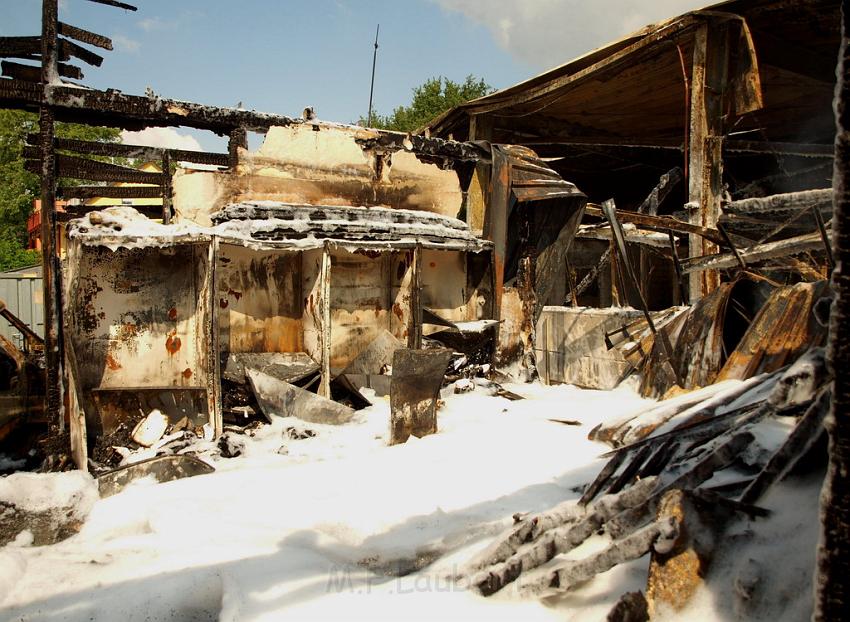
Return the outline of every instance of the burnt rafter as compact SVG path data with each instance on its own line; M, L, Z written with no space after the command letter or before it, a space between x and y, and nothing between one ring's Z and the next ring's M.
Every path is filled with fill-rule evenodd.
M168 149L120 143L99 142L57 138L53 141L56 149L91 155L133 158L147 160L160 160L167 154L174 161L188 162L218 166L229 166L229 155L225 153L216 153L174 149ZM37 145L39 137L35 134L29 134L26 141L31 145Z
M4 60L0 65L3 75L12 79L23 80L33 82L39 82L41 75L41 68L38 66L28 65ZM63 63L57 63L57 70L59 75L63 77L79 80L83 79L84 75L79 67Z
M87 0L90 2L105 5L132 11L137 11L137 7L126 3L115 0Z
M113 48L113 44L110 38L89 31L60 21L58 24L58 33L71 39L97 47L111 51Z
M57 177L93 181L138 183L151 184L159 186L164 185L164 174L147 172L102 162L58 154L56 158ZM38 173L41 169L41 164L39 160L31 159L26 161L26 169ZM25 155L30 155L26 148L24 149Z
M162 198L162 187L154 186L73 186L69 187L61 187L57 190L62 199L85 199L104 198L127 199L158 198Z
M70 56L75 57L92 66L100 67L104 59L103 57L67 39L60 39L58 41L60 50Z

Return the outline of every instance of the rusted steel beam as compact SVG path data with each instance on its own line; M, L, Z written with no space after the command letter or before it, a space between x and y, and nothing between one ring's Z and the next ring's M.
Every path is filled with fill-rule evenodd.
M137 11L137 7L117 0L87 0L90 2L96 3L123 9L133 11Z
M121 199L154 198L161 198L163 193L163 188L154 186L74 186L72 187L62 187L58 188L59 196L64 199L73 199L112 198Z
M204 152L189 150L167 149L119 143L110 143L57 138L54 145L57 150L71 151L84 154L117 157L138 158L146 160L161 160L167 153L172 161L181 161L218 166L229 166L229 154L210 152ZM29 134L26 141L30 144L35 144L38 138L37 134Z
M724 241L722 236L717 230L691 224L666 216L651 216L647 214L640 214L633 212L618 210L617 215L619 220L625 223L632 223L646 229L665 233L670 230L683 234L691 234L699 236L716 244L723 245ZM600 206L589 202L585 209L585 214L603 219L604 215Z
M37 66L22 64L5 60L0 63L2 70L2 74L10 78L35 82L40 82L41 68ZM60 76L79 80L83 79L84 75L79 67L63 63L57 63L57 71Z
M65 23L60 21L58 24L58 30L59 34L93 46L108 50L113 50L113 44L110 38Z

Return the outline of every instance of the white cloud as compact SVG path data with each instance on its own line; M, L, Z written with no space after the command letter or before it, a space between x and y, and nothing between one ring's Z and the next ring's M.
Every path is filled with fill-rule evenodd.
M143 30L147 32L166 30L175 30L177 26L177 21L167 21L157 17L151 17L149 18L144 18L138 22L138 26Z
M202 151L201 146L197 139L190 135L179 133L176 129L165 127L150 127L140 131L122 131L121 136L123 143L151 147Z
M580 0L441 0L433 0L445 11L461 14L471 21L481 24L490 30L496 42L518 60L540 70L547 69L562 64L645 26L709 4L711 0Z
M118 34L111 37L117 51L134 54L138 53L140 49L140 43L137 41L123 35Z

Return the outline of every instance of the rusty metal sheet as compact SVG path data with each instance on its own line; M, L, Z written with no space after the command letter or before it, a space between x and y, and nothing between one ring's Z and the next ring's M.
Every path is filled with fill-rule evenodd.
M452 355L451 351L446 349L423 350L399 349L393 355L393 371L390 394L391 408L390 445L404 443L412 435L419 438L437 432L436 403L443 378Z
M356 413L353 409L280 380L256 370L247 369L246 374L259 406L269 422L273 416L288 417L296 417L309 422L322 424L339 425L350 421Z
M813 305L821 298L829 294L826 280L813 283L801 283L776 289L763 306L717 376L717 380L744 379L763 373L772 372L793 361L809 348L824 345L828 329L817 322L812 312Z
M207 474L214 472L215 468L194 456L186 455L175 455L173 456L160 456L129 465L105 473L97 477L100 496L104 498L118 493L132 482L152 475L157 482L162 483L184 478Z
M723 326L727 305L735 283L722 283L720 287L707 296L699 300L685 315L680 329L673 343L673 353L669 360L682 383L682 389L692 389L714 383L723 364ZM665 349L659 340L655 339L650 353L645 362L640 391L643 396L662 397L676 382L665 363L666 357Z
M222 375L226 379L243 385L246 381L245 369L249 368L257 370L283 381L295 384L306 377L314 374L319 371L319 365L308 354L301 352L265 352L263 353L233 353L228 356L227 363Z

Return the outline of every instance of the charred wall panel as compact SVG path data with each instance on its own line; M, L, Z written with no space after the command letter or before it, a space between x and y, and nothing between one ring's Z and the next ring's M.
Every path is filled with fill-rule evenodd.
M224 352L302 352L303 346L301 255L295 251L261 251L230 244L221 244L218 260L216 292L220 330L220 346Z
M466 269L466 253L422 249L421 300L422 306L432 310L442 318L452 321L465 321L470 319L467 315L467 307L468 293Z

